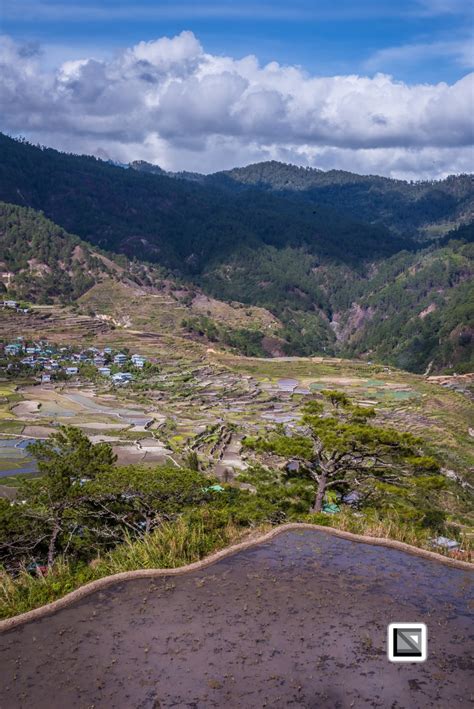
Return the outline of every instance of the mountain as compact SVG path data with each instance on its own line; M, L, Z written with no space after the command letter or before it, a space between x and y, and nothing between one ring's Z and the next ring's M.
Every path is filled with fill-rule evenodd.
M378 176L365 176L339 170L323 171L270 161L214 174L208 179L214 184L231 189L258 189L296 198L316 205L336 209L342 214L353 215L357 214L359 219L368 223L381 224L397 233L423 238L428 238L448 231L459 224L472 221L474 217L474 175L450 176L444 180L412 183Z
M409 183L334 171L328 173L272 163L206 176L183 173L170 174L142 162L125 169L87 156L68 155L1 136L0 198L26 207L22 242L8 232L6 268L21 254L18 282L38 270L34 255L40 241L43 257L39 260L57 274L61 268L74 283L62 288L62 299L94 292L93 307L99 313L104 281L111 273L93 272L89 264L105 258L124 269L123 275L111 274L113 279L164 289L186 305L193 304L172 327L183 327L189 336L230 346L246 354L334 355L341 354L379 360L417 372L453 369L462 372L472 368L473 314L472 224L466 222L473 191L470 176L460 176L437 183ZM344 205L321 206L314 195L325 189L331 194L347 192ZM421 241L430 228L438 233L438 240ZM42 296L53 297L43 273ZM442 235L449 223L462 223L458 230ZM373 204L372 225L361 220ZM44 211L36 223L31 209ZM127 317L125 305L119 318ZM441 221L432 222L435 211ZM81 271L87 283L78 279ZM229 316L235 325L225 323Z
M63 154L51 149L44 149L0 135L0 200L35 208L68 231L104 249L159 263L185 274L201 274L211 263L222 262L244 247L255 249L269 245L276 247L303 247L325 258L355 263L365 258L390 255L409 244L405 239L391 236L386 229L339 215L337 211L299 203L257 190L243 194L235 194L186 180L177 180L161 174L148 174L132 169L124 169L90 157Z
M338 294L338 300L342 306L338 312L334 301L333 325L343 354L349 356L365 354L379 361L385 361L407 370L422 372L427 368L438 370L447 366L464 372L474 370L474 271L473 267L474 249L474 224L451 233L451 238L441 245L421 250L414 254L403 252L374 266L364 279L354 278L351 284L348 278Z
M474 217L474 175L456 175L439 181L409 182L371 175L360 175L340 170L326 171L272 161L263 162L208 175L184 172L172 173L163 171L160 167L141 161L130 164L132 168L150 174L163 174L176 178L190 180L232 192L243 192L256 189L263 192L272 192L289 199L307 202L316 206L337 209L340 214L358 218L367 223L382 225L396 233L424 239L438 236L460 224L472 221Z
M94 285L100 278L121 268L106 257L95 252L90 245L71 235L39 213L34 210L0 202L0 267L5 274L11 295L19 299L29 299L42 304L59 300L66 302L73 302Z

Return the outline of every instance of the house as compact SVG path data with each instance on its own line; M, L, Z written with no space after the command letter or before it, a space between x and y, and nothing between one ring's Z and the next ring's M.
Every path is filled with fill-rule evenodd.
M146 360L143 356L137 354L133 354L131 359L132 359L133 364L138 368L142 369Z
M38 364L37 363L34 357L30 356L25 358L23 358L20 363L26 366L34 367Z
M15 356L19 354L22 350L22 345L17 343L12 343L14 344L9 344L5 346L4 351L6 355L11 356Z
M100 368L101 366L102 368L105 363L105 358L101 356L95 356L93 362L95 366Z
M42 384L46 384L51 383L51 375L49 374L43 374L41 378L41 382Z
M74 376L78 374L78 367L74 366L70 366L65 368L65 373L69 376Z
M108 367L100 367L99 366L98 371L101 376L109 377L111 374L111 369Z
M7 300L3 302L3 306L9 308L16 309L18 308L18 304L16 301L12 300Z
M126 355L122 353L119 353L115 355L114 359L114 363L119 366L123 365L127 362L127 358L128 359Z
M120 372L113 375L112 376L114 383L119 384L125 384L132 380L132 378L133 378L131 373L124 372Z

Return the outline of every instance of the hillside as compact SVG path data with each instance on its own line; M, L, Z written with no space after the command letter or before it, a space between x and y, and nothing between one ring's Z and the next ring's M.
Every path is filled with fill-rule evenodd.
M415 372L447 368L462 372L474 371L474 271L473 266L474 248L472 243L454 238L439 248L433 247L411 254L404 252L378 264L365 279L356 278L342 286L334 301L333 327L342 351L346 356L363 355ZM467 237L467 227L452 235ZM471 224L470 231L471 240L474 229ZM338 312L338 302L342 306Z
M252 190L275 193L286 198L310 203L316 206L336 209L341 214L357 218L367 223L379 224L394 232L424 239L438 237L458 225L474 220L474 184L472 175L450 176L444 180L413 183L374 175L362 175L340 170L326 171L272 161L263 162L208 175L185 172L171 173L143 161L136 161L130 165L134 169L149 174L164 175L190 181L236 193Z
M38 303L46 303L58 300L66 303L73 302L102 278L108 274L122 272L123 268L106 257L97 253L87 244L44 217L43 214L32 209L0 202L0 267L5 274L5 279L10 297L31 300ZM6 285L2 283L2 287L6 293Z
M413 183L371 175L365 176L339 170L324 171L269 161L215 174L206 178L207 182L231 189L256 189L274 192L309 202L315 205L336 209L341 213L349 215L357 214L363 221L380 224L398 233L425 238L445 233L458 224L471 221L474 217L474 177L470 175L451 176L444 180Z
M124 256L98 251L77 237L70 234L35 210L0 202L0 267L5 275L1 287L5 297L41 304L75 304L84 315L91 314L114 325L177 335L205 342L215 342L244 353L262 355L269 354L278 344L275 334L282 324L265 309L245 306L239 302L227 303L209 297L196 287L166 276L158 267L138 262L129 262Z
M69 303L86 294L80 305L119 322L138 323L139 329L157 331L169 322L184 337L232 348L246 355L345 355L377 360L416 372L452 370L463 372L472 368L473 315L471 223L422 248L415 241L391 234L388 228L341 217L336 211L312 206L303 187L307 185L334 186L334 175L269 162L235 172L252 186L231 190L210 185L216 176L201 179L192 175L181 180L143 162L128 170L88 157L62 154L0 136L5 159L0 164L0 196L25 205L19 225L20 207L6 207L4 268L16 271L15 286L18 297L29 296L41 303L57 297ZM421 219L423 199L431 204L430 189L439 189L456 205L445 218L455 221L469 202L470 178L466 175L436 183L409 184L398 181L337 173L341 189L355 183L362 196L352 214L359 217L374 195L398 194L400 215L404 210L410 233L419 235L416 213ZM181 309L180 318L158 318L152 307L158 295ZM129 285L131 293L121 293L116 304L110 293L119 281ZM278 190L285 178L292 187L292 197L282 197ZM256 176L275 179L261 189ZM135 291L142 294L132 309ZM54 223L31 208L42 210ZM408 198L416 214L405 205Z
M390 235L387 230L339 215L336 211L299 203L256 190L249 194L234 194L188 181L117 167L91 157L63 154L51 149L44 149L0 135L2 158L0 165L0 200L38 209L66 230L104 249L159 263L187 275L199 274L212 263L223 262L244 247L257 249L267 245L296 248L303 245L312 252L328 259L351 263L375 256L388 256L409 245L407 241Z

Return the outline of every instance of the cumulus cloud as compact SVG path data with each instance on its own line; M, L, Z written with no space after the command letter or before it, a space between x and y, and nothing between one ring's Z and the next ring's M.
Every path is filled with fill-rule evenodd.
M271 63L262 66L253 55L242 59L208 54L192 32L182 32L179 36L140 43L108 59L89 58L67 61L54 71L45 69L37 47L19 45L7 36L0 40L0 103L4 107L1 129L11 134L20 134L39 142L75 152L87 152L121 161L143 159L161 164L164 168L210 171L270 158L327 168L334 167L406 177L435 177L472 168L473 121L473 73L453 84L406 85L385 74L322 77L309 75L298 67Z

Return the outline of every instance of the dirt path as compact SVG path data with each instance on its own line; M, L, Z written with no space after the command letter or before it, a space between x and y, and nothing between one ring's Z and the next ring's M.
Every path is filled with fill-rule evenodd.
M292 707L339 709L354 707L388 707L420 709L427 707L469 707L470 701L473 640L469 595L472 591L473 572L404 553L396 549L361 544L318 531L300 530L285 532L266 543L225 558L215 564L187 574L135 580L110 586L60 611L0 635L0 706L4 709L33 707L41 709L102 707L106 708L223 707L227 708ZM427 622L429 635L429 659L423 664L393 665L386 658L385 640L387 623L398 620Z

